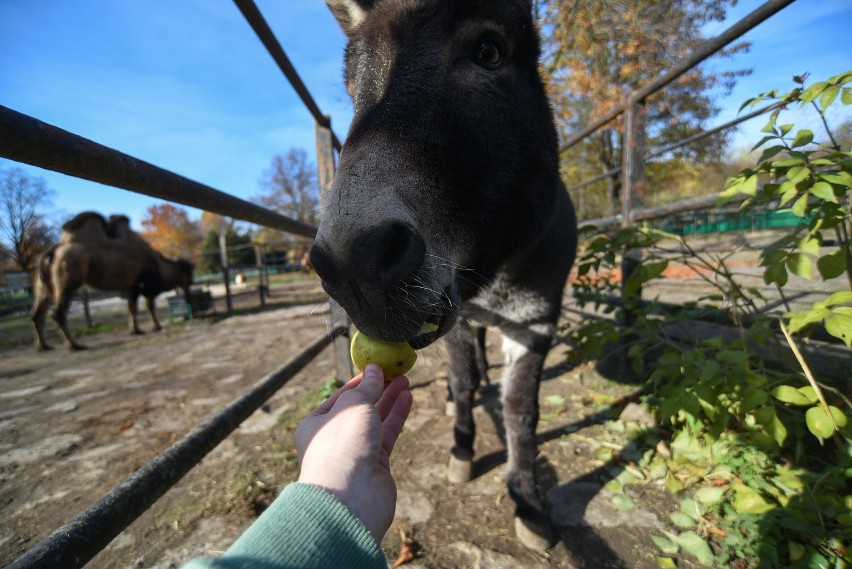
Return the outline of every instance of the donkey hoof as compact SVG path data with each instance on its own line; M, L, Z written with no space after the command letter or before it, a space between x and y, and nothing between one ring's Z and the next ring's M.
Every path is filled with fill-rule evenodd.
M529 520L525 520L517 516L514 518L515 524L515 533L517 538L521 541L523 545L532 550L539 551L543 551L552 547L555 543L552 529L549 523L537 523Z
M451 454L450 457L447 469L447 478L450 483L457 484L466 483L472 479L473 465L472 459L460 459Z
M72 351L80 351L88 349L89 348L85 345L81 344L75 344L77 343L69 345L69 350Z
M456 409L455 404L453 401L447 401L445 407L445 415L450 417L455 416Z
M38 351L49 351L54 349L55 348L51 345L47 344L43 344L37 347Z

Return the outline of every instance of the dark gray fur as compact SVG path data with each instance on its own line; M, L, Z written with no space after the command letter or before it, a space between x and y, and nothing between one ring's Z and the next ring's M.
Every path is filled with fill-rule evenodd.
M528 0L327 0L350 38L345 55L345 79L354 103L354 115L312 253L312 261L328 293L342 305L360 331L388 341L408 341L418 349L445 335L449 359L450 383L456 406L454 458L471 462L475 430L472 415L473 396L482 378L475 347L477 326L496 326L508 340L507 367L501 384L509 461L507 483L522 525L540 538L537 547L552 542L546 506L537 489L534 468L539 383L544 359L550 348L560 310L563 288L576 251L576 220L571 202L559 177L557 137L549 104L537 68L539 45ZM503 59L494 67L477 58L484 41L503 47ZM424 321L440 325L437 332L423 336L416 335Z

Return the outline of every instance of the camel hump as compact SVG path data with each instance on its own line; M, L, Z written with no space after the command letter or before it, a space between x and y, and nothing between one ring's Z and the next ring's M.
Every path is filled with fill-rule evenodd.
M109 216L107 227L107 231L110 238L122 238L126 237L131 233L133 233L130 227L130 220L128 216L120 214L114 214Z
M61 226L63 231L72 232L77 231L92 221L99 223L103 227L104 231L108 233L108 225L104 216L97 212L91 211L86 211L78 214Z

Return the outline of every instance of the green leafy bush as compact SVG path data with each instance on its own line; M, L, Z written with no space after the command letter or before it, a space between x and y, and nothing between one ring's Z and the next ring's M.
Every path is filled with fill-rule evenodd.
M806 87L804 78L796 78L797 87L787 94L768 93L747 102L743 107L773 98L786 104L773 112L755 149L765 147L755 166L732 177L719 197L722 202L744 195L743 212L754 207L789 208L802 222L760 252L764 283L776 287L783 302L789 274L847 284L849 289L829 294L806 311L767 312L762 291L742 285L725 256L697 251L681 237L638 225L607 234L593 229L586 234L574 291L580 302L600 308L619 287L619 262L633 251L643 250L645 254L623 286L622 307L636 318L589 319L570 331L574 347L568 357L577 360L599 359L616 345L633 370L649 387L643 402L655 411L661 425L672 433L668 453L654 452L645 459L646 480L659 479L673 492L683 493L680 511L670 514L673 530L653 538L664 554L657 559L661 567L675 566L671 555L685 551L704 565L735 567L845 567L852 562L849 539L852 532L852 424L849 399L828 379L811 370L797 344L819 327L848 346L852 345L852 219L850 212L852 153L839 147L825 121L825 110L837 102L852 104L852 71ZM639 292L644 284L660 278L673 263L682 264L713 286L714 292L681 307L641 301ZM700 317L725 313L739 334L687 340L688 334L675 334ZM826 127L826 142L815 143L815 133L779 121L785 106L811 106Z

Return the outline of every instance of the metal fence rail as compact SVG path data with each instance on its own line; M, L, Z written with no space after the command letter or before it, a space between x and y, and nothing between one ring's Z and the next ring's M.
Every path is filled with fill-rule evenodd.
M347 332L347 326L334 320L332 329L280 368L265 377L253 388L170 447L10 565L14 568L82 567L180 479L247 417L327 346L335 342L339 377L349 364L348 354L340 340ZM308 237L315 236L316 228L232 196L0 105L0 156L28 164ZM623 171L623 215L594 221L627 224L634 219L642 219L671 208L673 204L644 210L637 208L637 188L641 190L645 157L643 116L644 100L676 79L682 74L789 4L794 0L770 0L730 28L706 43L657 79L629 95L625 101L564 143L559 150L564 151L620 115L625 114L625 148L622 166L595 179ZM330 119L321 112L252 0L233 0L299 95L315 120L321 188L327 188L334 168L333 148L340 149L340 142L331 130ZM668 147L651 154L665 153L675 147ZM711 198L698 198L702 205ZM716 131L731 125L721 125Z
M316 228L184 177L6 107L0 104L0 156L16 161L138 193L154 197L305 236L311 237L316 234Z
M280 368L263 378L250 390L159 455L11 564L9 568L74 568L83 566L152 505L241 423L327 346L334 343L339 378L351 376L347 339L348 323L338 316L332 323L332 329ZM0 156L16 161L212 212L306 237L315 237L316 228L179 175L0 105ZM252 0L234 0L314 117L316 126L319 176L322 190L327 189L334 172L333 148L340 149L340 142L331 130L331 118L322 114Z
M142 467L112 490L9 565L7 569L71 569L83 566L164 494L248 417L337 337L345 332L344 327L338 327L323 335L303 351L278 369L261 379L255 386Z

